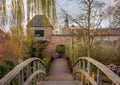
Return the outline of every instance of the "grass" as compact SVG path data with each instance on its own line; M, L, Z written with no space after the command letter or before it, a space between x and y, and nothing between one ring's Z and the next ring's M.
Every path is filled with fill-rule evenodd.
M48 74L50 66L53 59L51 56L46 56L48 57L43 58L44 65L46 66L46 71Z
M72 63L72 52L71 45L69 45L68 48L68 57Z

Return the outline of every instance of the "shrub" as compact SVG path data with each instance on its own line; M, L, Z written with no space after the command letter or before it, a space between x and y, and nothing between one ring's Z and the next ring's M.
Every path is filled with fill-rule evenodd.
M56 52L59 54L66 52L65 51L65 46L63 45L58 45L56 48Z
M118 60L119 53L116 47L108 45L102 45L100 46L94 46L91 50L91 54L92 52L91 56L95 59L107 65L108 64L113 63L118 65L119 63L119 58Z
M120 65L119 60L120 62L120 56L118 48L111 45L100 44L102 45L98 44L96 45L94 44L91 49L91 57L97 60L102 63L107 65L111 63L113 63L117 65ZM76 46L75 44L75 51L74 49L75 56L74 54L75 59L76 59L80 57L86 56L87 52L85 49L82 48L86 48L82 45L78 45ZM77 52L79 53L76 53Z
M46 72L48 73L51 63L53 59L53 57L49 56L47 56L43 58L44 65L46 66Z
M1 78L5 75L15 67L14 63L11 61L6 61L1 65L0 66L0 78Z
M72 63L72 52L71 45L69 45L68 48L68 57Z
M46 46L46 41L34 41L31 46L30 53L30 57L37 57L42 59L42 53Z

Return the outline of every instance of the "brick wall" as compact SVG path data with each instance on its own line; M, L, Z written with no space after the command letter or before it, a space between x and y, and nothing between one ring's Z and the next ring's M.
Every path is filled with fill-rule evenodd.
M50 27L30 27L31 35L32 38L35 38L35 40L40 40L40 37L34 37L34 30L44 30L45 31L44 35L45 33L45 37L43 37L47 40L50 40L51 36L53 33L52 32L52 28Z
M54 57L56 56L56 46L60 44L64 45L66 49L66 53L65 53L67 56L67 48L70 41L71 43L71 37L67 36L64 36L60 35L62 36L57 35L53 35L52 37L51 35L51 41L49 41L47 46L43 53L44 56L50 55Z

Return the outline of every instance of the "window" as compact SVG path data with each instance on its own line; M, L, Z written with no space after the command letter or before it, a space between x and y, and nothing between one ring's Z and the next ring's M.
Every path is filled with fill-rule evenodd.
M44 30L34 30L34 37L44 37Z

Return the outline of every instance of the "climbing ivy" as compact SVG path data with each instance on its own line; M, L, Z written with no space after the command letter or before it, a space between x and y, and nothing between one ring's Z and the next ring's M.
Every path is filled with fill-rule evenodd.
M30 49L30 57L34 57L43 58L42 55L42 53L46 46L46 41L33 41Z

